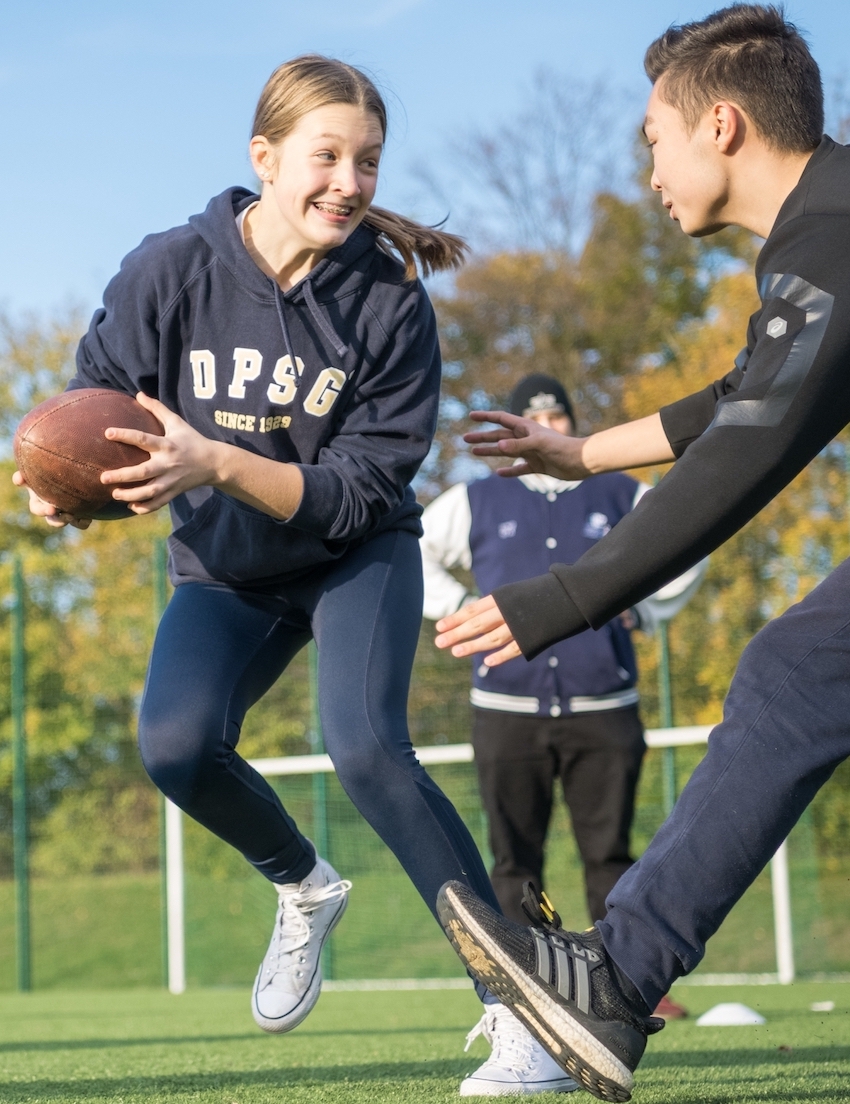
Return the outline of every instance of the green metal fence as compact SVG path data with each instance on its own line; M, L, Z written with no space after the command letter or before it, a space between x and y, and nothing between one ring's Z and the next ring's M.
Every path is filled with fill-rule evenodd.
M128 806L126 828L135 843L161 859L128 873L120 864L50 876L45 873L43 801L37 788L27 785L26 725L40 707L27 683L27 587L20 559L15 557L9 577L11 754L13 877L0 881L0 989L78 986L250 984L269 932L276 902L266 882L229 849L191 822L181 819L183 876L170 882L166 851L167 807L150 788L150 803ZM325 974L341 983L361 979L459 977L463 975L436 925L393 858L354 811L332 773L324 769L273 777L284 801L320 848L354 884L351 909L328 947ZM794 972L850 971L850 860L820 847L817 805L792 834L786 854L791 906L787 918ZM436 667L426 632L413 677L411 727L436 779L459 808L482 850L486 853L486 827L467 750L460 748L470 725L466 675L460 667ZM760 877L712 942L701 972L786 977L789 963L777 965L776 909L770 876ZM645 848L703 753L700 744L652 748L645 762L634 829L635 852ZM315 653L307 651L284 677L291 682L270 692L266 715L245 728L246 748L267 747L278 724L278 702L299 703L302 754L322 756L322 740L315 707ZM556 810L547 857L547 878L551 893L567 923L585 926L581 869L564 807ZM664 728L672 728L674 683L666 625L657 636L659 717ZM149 620L159 619L166 599L164 548L155 544ZM138 768L115 761L113 805L139 786ZM168 900L173 922L178 902L184 941L178 957L169 953ZM69 832L85 832L95 821L69 819ZM385 933L392 932L394 952L388 955ZM83 812L87 794L78 794Z

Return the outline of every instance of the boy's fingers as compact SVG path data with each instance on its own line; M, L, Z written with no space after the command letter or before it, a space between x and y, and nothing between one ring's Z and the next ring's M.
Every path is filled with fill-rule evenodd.
M513 639L510 630L505 624L493 630L466 638L459 643L454 644L451 648L452 655L459 658L485 651L490 651L510 643Z
M526 420L516 415L503 411L470 411L470 418L475 421L490 422L501 426L510 430L523 425Z
M484 664L488 667L493 667L515 658L519 658L522 654L516 642L512 640L507 646L492 654L485 657Z
M510 431L502 428L495 430L486 430L470 431L464 434L464 441L471 444L497 441L513 436Z

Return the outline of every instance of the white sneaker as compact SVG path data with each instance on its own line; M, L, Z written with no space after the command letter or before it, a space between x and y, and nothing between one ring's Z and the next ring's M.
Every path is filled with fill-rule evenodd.
M492 1047L491 1058L461 1082L460 1096L487 1096L520 1095L544 1092L571 1092L578 1088L577 1083L564 1072L512 1013L509 1009L501 1004L486 1005L484 1014L467 1036L465 1052L481 1033Z
M319 998L322 980L320 958L323 944L345 911L351 882L341 879L329 863L317 856L316 866L302 882L276 886L279 902L272 939L255 981L252 999L252 1013L257 1024L267 1032L284 1033L296 1027L309 1013Z

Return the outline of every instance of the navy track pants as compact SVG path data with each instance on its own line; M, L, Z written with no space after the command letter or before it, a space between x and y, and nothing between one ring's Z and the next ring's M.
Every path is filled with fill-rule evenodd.
M416 760L407 729L407 695L421 618L422 586L418 540L411 532L395 531L381 534L331 566L270 595L217 583L188 583L178 587L164 615L154 645L141 709L139 735L143 763L154 782L176 805L242 853L255 868L276 884L301 880L314 865L314 853L267 782L236 753L244 714L272 685L296 653L314 635L317 644L319 709L326 747L342 785L357 808L397 857L432 913L440 885L457 878L498 908L478 849L453 806Z
M701 962L707 940L771 858L821 787L850 752L850 561L846 561L804 599L759 632L744 650L725 703L723 721L710 735L707 754L684 789L674 809L640 860L624 874L607 899L608 913L598 925L607 949L652 1009L674 980L691 971Z

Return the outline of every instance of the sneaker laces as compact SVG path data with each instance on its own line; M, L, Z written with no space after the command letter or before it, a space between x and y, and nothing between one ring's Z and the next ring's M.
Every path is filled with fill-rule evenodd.
M308 947L312 933L311 919L314 912L326 905L337 903L342 900L352 887L352 883L346 878L317 887L310 884L303 889L292 890L283 886L278 886L279 906L275 929L276 944L267 957L269 963L276 962L276 969L269 969L269 974L299 966L304 962L303 957L285 963L280 961Z
M464 1050L466 1053L477 1037L483 1035L492 1048L490 1062L507 1069L521 1073L527 1071L531 1066L536 1043L530 1034L509 1010L503 1006L497 1006L486 1010L478 1022L467 1035Z

